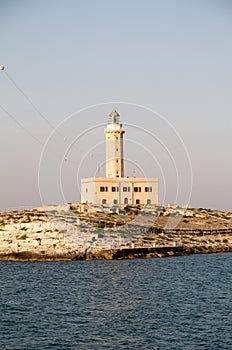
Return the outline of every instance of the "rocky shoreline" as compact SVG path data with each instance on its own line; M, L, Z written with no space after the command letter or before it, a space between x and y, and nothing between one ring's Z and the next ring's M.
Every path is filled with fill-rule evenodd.
M232 247L225 247L221 246L217 247L204 247L197 246L193 247L181 247L181 249L175 249L175 247L164 247L167 249L161 248L155 252L152 248L147 248L147 251L139 250L139 248L135 249L132 248L128 249L122 249L118 250L114 249L108 250L101 249L101 250L90 251L86 254L85 252L76 252L68 253L60 255L56 254L48 255L50 254L41 254L34 252L30 251L14 252L0 255L0 260L19 261L44 261L66 261L89 260L120 260L124 259L145 258L159 258L177 256L185 256L195 254L227 253L232 252Z
M81 207L66 205L53 207L51 211L44 208L36 208L29 211L20 211L0 214L0 260L21 261L56 261L65 260L69 261L80 260L102 260L169 257L179 255L204 254L232 252L232 213L202 209L188 209L184 211L180 208L151 208L146 212L141 212L136 208L132 208L130 213L122 214L98 212L86 212L86 206L82 212ZM170 229L173 218L175 222L175 228Z

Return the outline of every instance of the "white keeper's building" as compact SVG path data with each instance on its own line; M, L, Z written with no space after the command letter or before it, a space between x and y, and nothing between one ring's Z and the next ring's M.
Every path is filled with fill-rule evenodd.
M107 125L104 131L106 139L106 177L98 177L82 179L81 182L81 203L89 203L97 205L102 205L106 204L111 205L153 205L158 204L158 178L146 178L124 177L123 141L123 135L125 132L119 119L120 116L116 110L114 110L110 113Z

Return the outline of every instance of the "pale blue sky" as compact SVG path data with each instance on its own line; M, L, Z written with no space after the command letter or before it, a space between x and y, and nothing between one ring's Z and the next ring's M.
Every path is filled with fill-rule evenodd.
M175 200L176 181L174 170L157 144L148 138L145 133L140 133L133 125L150 131L161 138L175 159L181 181L187 186L189 171L184 152L182 154L174 132L167 124L162 124L156 116L132 104L138 104L154 110L167 119L177 130L188 150L191 161L193 174L193 189L190 201L191 206L232 210L232 174L231 153L232 109L231 105L232 77L232 2L224 0L172 0L157 1L139 0L98 1L74 0L20 0L1 0L0 27L1 38L0 63L6 66L5 72L0 71L0 105L18 121L29 133L24 130L8 115L0 109L2 159L1 163L0 208L28 205L39 205L41 201L38 183L39 163L43 146L52 130L49 124L56 126L74 112L73 117L61 125L58 131L49 138L42 159L42 183L40 187L43 202L52 203L62 200L57 188L61 185L65 201L79 201L78 184L81 176L90 177L104 158L104 124L111 109L117 107L126 126L125 156L128 160L127 171L139 173L139 166L146 176L160 177L160 200L166 204ZM68 160L62 163L64 154L75 137L91 126L95 127L93 134L89 133L68 151ZM11 83L10 76L41 113L36 112L22 93ZM112 101L118 102L95 108L76 114L82 108ZM186 199L184 194L179 197L183 204ZM97 142L102 144L88 152ZM86 154L83 161L80 166L81 157ZM182 160L181 166L177 154Z

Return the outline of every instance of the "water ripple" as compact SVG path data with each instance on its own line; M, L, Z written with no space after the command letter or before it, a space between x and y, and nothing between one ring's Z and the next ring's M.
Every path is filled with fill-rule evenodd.
M231 272L232 253L209 255L196 255L188 257L177 257L158 259L144 259L117 261L49 262L38 263L0 262L1 284L0 304L1 316L1 349L9 350L68 349L194 349L232 349L231 325L232 321L231 292Z

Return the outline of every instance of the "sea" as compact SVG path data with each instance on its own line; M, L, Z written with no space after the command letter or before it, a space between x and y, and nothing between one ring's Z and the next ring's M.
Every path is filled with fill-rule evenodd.
M28 349L32 350L61 349L171 349L232 349L232 252L222 254L196 255L155 259L141 259L101 261L16 262L0 261L0 349L19 350Z

